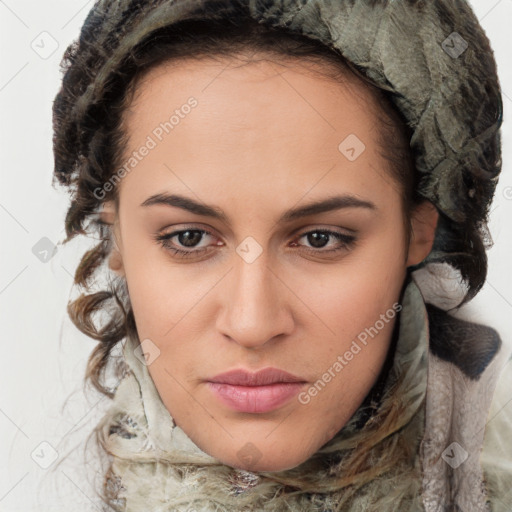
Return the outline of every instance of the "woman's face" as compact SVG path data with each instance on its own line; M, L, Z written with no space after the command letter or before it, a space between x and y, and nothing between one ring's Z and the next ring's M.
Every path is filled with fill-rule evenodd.
M237 67L228 62L200 61L183 61L153 69L138 86L137 94L124 119L130 143L120 187L116 226L117 251L112 254L111 266L126 278L137 328L151 376L162 399L178 426L203 450L231 466L257 471L278 471L299 465L326 443L347 423L375 382L388 350L407 266L421 261L431 248L419 231L407 251L399 187L392 179L376 141L379 130L378 105L353 77L337 84L293 62L284 67L268 60ZM222 373L237 369L251 373L272 367L294 375L299 383L276 383L275 373L264 385L210 383Z

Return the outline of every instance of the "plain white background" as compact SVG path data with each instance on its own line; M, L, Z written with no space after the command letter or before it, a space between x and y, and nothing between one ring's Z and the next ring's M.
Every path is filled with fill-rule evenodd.
M53 168L51 110L60 82L59 61L67 45L78 36L80 28L93 2L81 0L47 0L41 3L22 0L0 0L0 49L2 62L0 72L0 163L1 167L0 222L2 237L0 287L0 310L2 330L0 417L1 444L0 509L4 512L101 510L89 483L79 470L83 467L81 445L109 401L91 393L83 395L82 387L86 361L96 342L79 333L66 316L66 307L72 291L72 275L84 250L92 245L88 240L79 240L58 248L56 253L46 264L34 254L64 240L64 220L68 199L64 192L51 186ZM495 327L507 345L512 342L512 272L510 268L512 249L512 179L511 175L512 159L512 71L510 23L512 19L512 0L472 0L472 5L494 48L504 95L503 169L493 205L490 227L495 245L489 252L488 283L467 309L473 319ZM52 472L60 458L70 451L74 457Z

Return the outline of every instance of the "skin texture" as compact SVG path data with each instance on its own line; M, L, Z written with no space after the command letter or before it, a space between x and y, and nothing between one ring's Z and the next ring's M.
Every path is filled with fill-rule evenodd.
M374 325L398 300L408 266L422 261L431 250L438 213L430 203L423 203L413 214L411 246L406 247L399 185L392 180L376 143L380 108L353 76L335 84L296 61L282 66L268 59L242 66L226 61L202 60L161 65L146 74L124 119L130 138L128 155L142 146L154 129L192 96L199 102L120 182L118 212L112 202L105 203L103 219L114 225L116 247L110 258L110 268L126 278L140 340L148 339L161 353L147 366L162 400L176 422L201 449L229 465L256 471L276 471L294 467L305 461L345 425L374 384L388 351L395 318L389 319L368 343L306 404L295 397L271 413L249 413L234 411L219 401L204 381L235 367L255 371L269 366L279 368L303 378L305 392L347 352L357 335ZM375 209L347 207L281 223L278 219L288 209L343 193L374 203ZM179 194L224 211L229 223L167 205L140 206L149 196L162 193ZM166 242L183 250L208 249L198 256L181 259L154 239L157 235L190 229L211 231L211 235L192 232L188 247L187 238L176 236ZM366 149L352 162L337 148L349 134L356 134ZM334 237L321 238L322 228L357 237L353 245L345 246ZM254 256L257 241L261 253L250 264L236 249L245 248Z

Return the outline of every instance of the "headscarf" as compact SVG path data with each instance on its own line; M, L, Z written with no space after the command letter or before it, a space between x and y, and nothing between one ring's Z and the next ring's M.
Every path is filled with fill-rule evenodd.
M488 499L497 504L507 488L504 470L488 466L484 475L480 462L488 411L500 368L499 351L502 341L492 328L455 318L425 301L413 275L409 273L403 286L390 350L376 383L347 424L329 441L303 463L291 469L275 472L254 472L229 466L200 449L174 421L161 399L142 357L138 355L139 341L134 337L128 336L123 347L126 371L116 390L113 402L98 427L100 443L113 460L108 482L116 497L110 504L116 510L127 512L155 511L168 512L295 511L322 512L389 512L393 511L436 512L441 509L488 512ZM478 347L469 365L456 366L452 351L460 339ZM348 468L344 461L355 454L367 461L367 467L346 478ZM397 414L399 418L384 435L380 426ZM489 498L484 483L486 476L495 494Z
M70 44L63 59L64 69L81 54L90 67L83 79L87 85L57 96L54 106L54 130L62 137L55 142L55 174L61 182L71 185L82 165L94 160L94 130L101 132L102 114L99 106L105 95L112 94L123 63L136 61L134 48L150 44L158 32L186 20L230 20L234 23L249 18L258 22L317 40L341 55L370 82L387 93L413 134L410 143L419 177L417 194L433 203L440 213L432 251L416 268L438 262L445 262L458 268L469 287L466 301L476 294L485 280L487 262L481 237L488 238L486 222L501 167L501 126L503 118L502 96L492 49L490 43L467 0L116 0L98 0L86 18L78 44ZM68 211L67 230L77 229L77 209L85 213L93 206L85 202ZM71 72L63 81L76 79ZM95 48L88 54L91 39ZM467 270L472 265L478 270Z

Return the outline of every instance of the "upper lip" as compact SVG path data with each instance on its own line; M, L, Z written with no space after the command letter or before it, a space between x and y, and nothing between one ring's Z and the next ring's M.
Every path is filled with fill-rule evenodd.
M269 367L254 373L243 369L235 369L218 375L208 380L214 382L235 385L250 386L267 385L275 383L298 382L305 382L304 379L280 369Z

